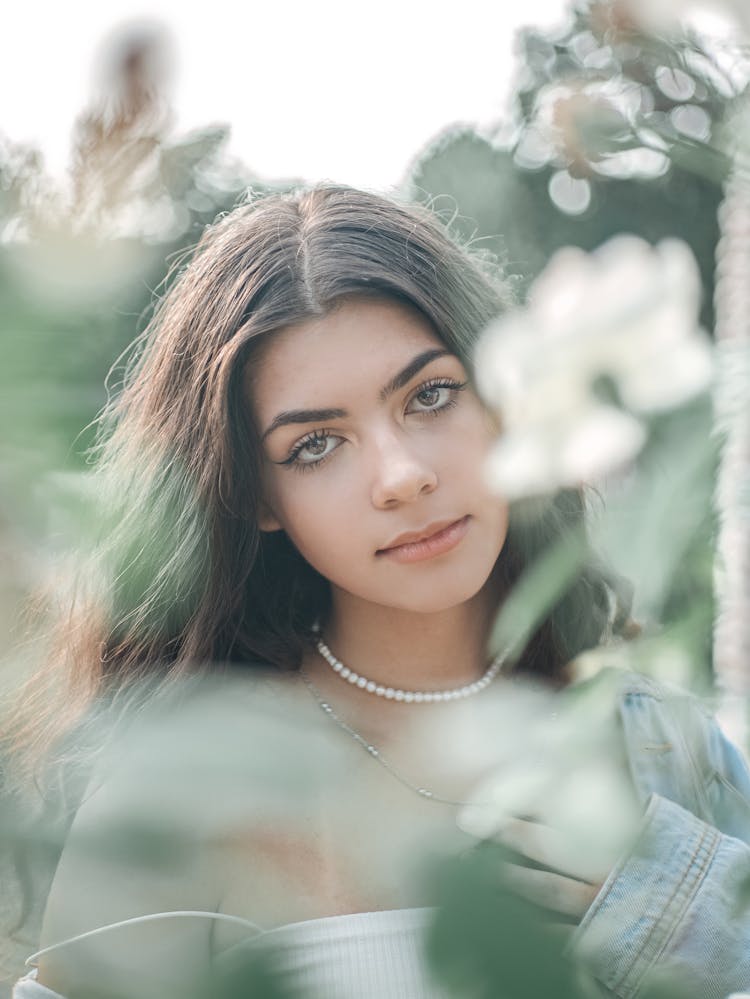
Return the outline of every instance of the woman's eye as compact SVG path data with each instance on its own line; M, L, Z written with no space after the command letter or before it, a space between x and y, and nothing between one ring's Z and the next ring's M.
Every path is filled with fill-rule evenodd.
M306 452L309 456L315 457L319 457L326 453L328 445L328 438L321 437L313 440L304 445L300 453Z
M465 387L465 383L450 381L424 385L413 396L411 402L412 408L416 403L416 408L410 411L417 412L437 412L454 404L456 393Z
M330 455L341 444L341 438L333 434L316 432L315 434L302 441L292 449L288 458L284 460L283 464L292 465L299 468L317 465Z
M422 390L416 395L417 400L422 404L430 408L437 404L441 397L441 391L444 392L447 390L436 387L431 387Z

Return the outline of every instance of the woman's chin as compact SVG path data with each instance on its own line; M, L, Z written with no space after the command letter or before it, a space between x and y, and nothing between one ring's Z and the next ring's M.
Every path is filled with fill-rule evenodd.
M390 606L400 611L424 614L437 614L447 612L468 604L478 598L487 581L483 579L472 583L466 582L462 584L453 579L450 585L435 585L429 588L402 589L398 592L391 592L383 602L383 606Z

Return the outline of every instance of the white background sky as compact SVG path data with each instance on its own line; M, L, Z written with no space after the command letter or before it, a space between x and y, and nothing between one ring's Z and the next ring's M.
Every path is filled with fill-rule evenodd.
M48 167L59 174L65 167L71 124L92 93L97 53L104 38L120 23L140 19L160 21L172 34L175 63L173 94L178 132L221 121L232 125L231 151L262 176L337 180L358 185L384 188L399 181L411 157L444 126L454 121L490 122L503 114L513 65L513 35L522 24L551 25L563 20L566 0L527 0L511 7L509 0L465 0L443 5L437 0L385 0L361 5L351 0L268 0L256 5L229 0L152 0L143 8L128 0L69 0L65 2L15 2L4 16L0 52L1 133L14 141L30 141L43 149Z

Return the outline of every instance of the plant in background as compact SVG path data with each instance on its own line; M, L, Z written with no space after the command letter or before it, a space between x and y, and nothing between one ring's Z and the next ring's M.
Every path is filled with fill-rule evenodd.
M93 525L85 478L85 454L93 439L93 422L106 400L109 374L153 305L154 290L163 285L169 261L197 240L205 224L234 204L253 176L250 170L230 160L223 151L228 129L216 125L182 137L173 135L168 95L169 57L163 31L139 26L114 33L101 55L105 71L98 91L74 127L69 174L62 179L49 176L38 151L0 139L0 305L3 358L0 380L4 432L0 455L4 471L0 485L0 546L18 570L4 581L0 615L13 623L25 592L35 588L50 559Z
M655 33L673 34L678 28L682 19L701 13L723 17L729 22L728 26L738 29L746 37L750 36L750 10L744 0L712 0L708 4L699 0L619 0L611 5L620 12L621 17L630 19L640 25L642 29Z
M718 602L714 640L714 661L718 686L724 697L727 712L740 732L746 728L746 718L736 715L746 716L746 699L750 694L750 627L747 610L750 594L750 371L750 297L747 278L750 269L750 105L746 88L731 104L725 126L716 137L718 148L727 163L723 187L723 201L718 212L720 232L716 256L716 333L719 375L715 396L716 430L722 440L723 449L718 476L716 503L720 524L717 545L717 590ZM616 0L612 7L624 19L646 31L661 32L673 37L679 34L684 19L704 12L722 17L733 41L723 43L725 59L736 77L738 70L747 80L747 56L750 37L750 9L744 0L715 0L710 6L690 0Z

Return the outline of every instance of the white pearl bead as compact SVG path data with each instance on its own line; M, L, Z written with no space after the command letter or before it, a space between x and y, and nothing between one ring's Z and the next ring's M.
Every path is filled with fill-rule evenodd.
M319 653L342 678L362 689L388 699L412 703L423 703L446 702L467 697L485 689L500 672L505 658L505 653L501 652L495 657L482 677L473 683L452 690L442 691L405 691L379 685L357 674L334 657L329 648L319 638L317 645Z

